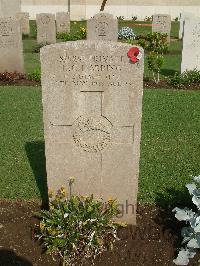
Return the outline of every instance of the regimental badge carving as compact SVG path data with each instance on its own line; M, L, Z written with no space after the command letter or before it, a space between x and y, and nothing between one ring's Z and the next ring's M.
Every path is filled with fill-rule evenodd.
M93 117L88 117L80 116L75 122L73 126L73 139L76 145L86 152L95 153L101 152L103 150L108 147L111 143L111 137L112 125L110 121L106 118L101 116Z
M51 19L47 14L46 16L42 16L41 18L41 22L44 24L46 24L46 25L50 23Z
M109 26L108 23L104 22L98 22L98 25L96 25L96 31L98 35L98 36L103 37L105 37L107 34Z

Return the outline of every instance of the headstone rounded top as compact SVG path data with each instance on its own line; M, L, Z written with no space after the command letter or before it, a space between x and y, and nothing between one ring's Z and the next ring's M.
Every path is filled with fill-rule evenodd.
M100 17L105 18L106 17L108 19L114 19L112 14L104 12L105 11L100 11L100 12L96 14L91 18L102 18Z
M108 48L108 47L112 49L121 48L128 48L126 49L133 47L131 44L118 42L110 41L101 41L101 42L94 40L81 40L76 42L72 41L64 42L53 44L47 45L43 47L40 49L41 53L44 53L49 50L54 49L58 49L73 48L78 49L88 47L86 48L102 49L104 52L106 47L107 50ZM136 45L134 45L134 47L138 47L139 48L141 53L143 54L144 52L143 48Z

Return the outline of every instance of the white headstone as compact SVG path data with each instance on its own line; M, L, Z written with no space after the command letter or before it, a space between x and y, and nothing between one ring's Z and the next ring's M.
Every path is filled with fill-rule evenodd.
M165 34L167 34L167 40L169 44L170 42L171 26L171 16L167 14L155 14L154 16L153 14L152 31L153 32L157 32Z
M187 12L183 12L181 13L180 14L180 22L179 35L179 39L182 39L183 38L184 30L184 23L185 19L190 19L195 18L195 15L191 13Z
M182 54L181 73L182 73L187 70L194 70L195 68L200 71L200 17L199 19L195 18L197 19L191 19L185 20L184 30L183 47Z
M136 217L140 148L142 104L143 85L144 57L142 47L140 51L142 56L139 62L132 64L127 54L132 45L114 42L93 41L76 41L46 46L41 49L41 58L43 105L46 161L48 185L49 189L58 190L62 185L68 186L69 177L76 177L72 189L72 193L82 195L92 195L96 198L107 201L109 197L116 198L120 204L122 215L121 220L135 225Z
M20 21L16 19L8 18L0 18L0 71L1 73L6 72L14 72L23 73L24 71L23 49L22 40L22 36L21 32Z
M96 40L113 41L117 41L118 39L118 20L113 18L114 17L110 14L102 12L101 12L97 14L92 18L87 21L87 40Z

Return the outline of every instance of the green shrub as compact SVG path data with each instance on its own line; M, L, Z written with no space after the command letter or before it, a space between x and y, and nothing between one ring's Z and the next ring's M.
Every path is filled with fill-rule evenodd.
M117 229L121 224L113 222L113 218L117 215L118 211L117 205L115 200L110 199L106 204L93 198L93 196L87 197L70 195L69 199L66 198L66 192L64 187L61 188L54 197L51 192L50 209L41 211L37 216L40 220L40 225L35 227L36 238L42 240L43 245L48 253L59 256L64 266L65 265L73 265L78 262L80 266L84 259L91 258L92 260L99 254L110 247L110 249L117 238Z
M160 81L160 73L161 67L162 67L164 63L164 59L163 55L155 53L156 52L152 52L147 56L148 68L151 72L152 70L153 78L154 81L157 85Z
M140 38L138 41L138 45L141 46L148 51L153 52L160 54L164 54L168 52L167 34L157 33L159 32L153 32L155 33L150 33L145 36L140 36Z
M132 20L135 21L137 20L137 16L132 16Z
M40 82L41 80L41 71L38 67L38 69L34 69L33 71L28 73L28 79L32 81L35 81Z
M169 76L169 81L170 85L171 85L178 88L185 89L193 87L200 87L200 71L196 69L190 71L186 71L181 74L180 74L176 72L174 76L170 77Z
M146 16L144 20L144 21L148 21L146 22L151 21L152 21L152 16Z
M79 31L78 31L74 33L63 33L57 34L57 39L60 39L64 41L74 41L79 40L86 39L86 29L84 27L80 27Z

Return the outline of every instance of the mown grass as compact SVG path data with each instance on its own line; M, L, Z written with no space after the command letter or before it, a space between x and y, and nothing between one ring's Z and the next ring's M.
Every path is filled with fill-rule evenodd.
M170 204L183 203L187 196L184 189L184 185L189 181L189 175L200 175L200 140L199 136L200 128L200 93L193 91L181 91L150 89L144 91L142 129L141 154L139 186L139 200L143 203L165 203ZM0 135L0 170L0 198L17 199L45 198L46 188L43 131L42 117L41 87L9 87L0 87L0 118L1 122Z

